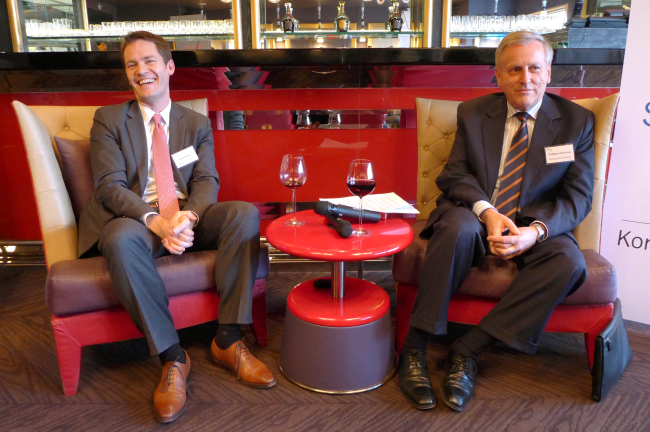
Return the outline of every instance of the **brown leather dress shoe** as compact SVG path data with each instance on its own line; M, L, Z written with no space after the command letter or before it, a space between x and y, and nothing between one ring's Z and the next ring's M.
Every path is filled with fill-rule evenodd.
M182 415L186 407L186 398L188 391L188 383L191 366L190 358L185 351L186 359L186 363L174 362L168 362L164 364L161 380L156 389L154 395L154 412L157 420L162 423L168 423L173 421Z
M269 388L275 385L276 381L271 372L266 365L254 357L242 341L235 342L227 350L221 350L213 340L211 348L211 355L214 363L219 367L225 368L234 372L237 378L244 385L255 388Z

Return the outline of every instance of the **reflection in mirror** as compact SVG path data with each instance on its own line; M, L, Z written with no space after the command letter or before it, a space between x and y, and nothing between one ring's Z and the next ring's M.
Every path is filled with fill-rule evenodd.
M259 111L223 111L223 124L225 130L279 130L302 129L379 129L402 128L414 129L416 127L415 120L415 110L393 109L386 109L382 110L287 110ZM217 118L216 112L212 112L211 118Z

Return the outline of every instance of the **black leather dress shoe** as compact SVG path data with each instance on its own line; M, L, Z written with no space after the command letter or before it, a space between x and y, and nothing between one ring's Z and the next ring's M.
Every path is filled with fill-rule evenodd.
M435 396L428 373L428 370L425 352L409 351L404 350L400 353L399 360L399 386L401 391L409 403L418 409L425 410L434 408L436 404Z
M450 352L447 362L447 372L441 383L441 395L444 403L452 409L458 411L463 411L467 406L471 400L474 394L474 379L477 372L477 366L475 360L471 358L466 358L456 352Z

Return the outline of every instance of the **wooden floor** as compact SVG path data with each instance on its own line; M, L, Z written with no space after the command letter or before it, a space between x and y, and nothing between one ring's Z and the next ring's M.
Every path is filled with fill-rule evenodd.
M84 348L81 377L77 396L63 397L48 312L44 304L43 289L46 272L42 267L0 267L0 430L45 431L132 431L136 430L259 431L433 431L650 431L650 327L631 323L627 325L634 358L623 377L602 403L595 403L590 400L591 380L581 335L545 334L538 355L530 356L493 347L480 358L475 399L464 413L454 413L439 402L431 411L417 411L404 401L395 378L376 390L356 395L336 396L320 394L301 389L287 381L278 370L277 358L282 337L285 302L288 291L297 283L320 274L312 273L273 273L268 281L269 344L262 349L249 342L252 352L270 366L278 381L274 389L256 390L240 386L230 374L211 365L209 361L209 344L215 329L214 323L180 331L182 344L192 358L193 376L187 412L171 426L157 425L152 410L151 397L160 376L160 366L157 359L149 357L144 339ZM443 360L452 337L431 343L428 353L432 381L436 388L443 374ZM371 272L365 276L387 290L393 302L395 291L390 272ZM456 326L452 331L456 336L466 329Z

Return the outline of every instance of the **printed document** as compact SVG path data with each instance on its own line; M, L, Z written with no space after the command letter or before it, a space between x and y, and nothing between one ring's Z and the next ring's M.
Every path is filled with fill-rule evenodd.
M368 195L363 198L363 209L373 211L384 213L417 214L420 212L396 194L394 193L387 193L385 194L376 194ZM336 205L343 205L359 209L359 198L356 196L349 196L351 197L339 198L321 198L320 201L327 201Z

